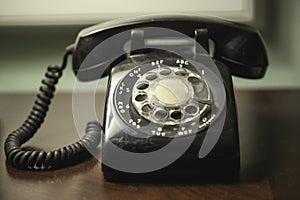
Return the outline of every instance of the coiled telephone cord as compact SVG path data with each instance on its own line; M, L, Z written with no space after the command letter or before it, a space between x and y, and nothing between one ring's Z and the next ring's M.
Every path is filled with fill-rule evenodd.
M85 159L90 155L87 149L92 149L96 148L100 141L102 128L98 122L89 122L86 128L86 132L82 139L74 143L56 150L47 152L43 151L36 151L22 150L21 145L30 139L37 131L39 129L45 118L50 104L55 92L55 86L62 75L62 73L66 66L68 57L73 51L72 47L67 48L67 49L61 66L53 65L48 66L45 77L42 81L42 85L39 89L39 92L34 103L32 110L27 118L20 127L9 134L5 142L5 152L8 162L17 168L32 170L45 170L56 169L75 164Z

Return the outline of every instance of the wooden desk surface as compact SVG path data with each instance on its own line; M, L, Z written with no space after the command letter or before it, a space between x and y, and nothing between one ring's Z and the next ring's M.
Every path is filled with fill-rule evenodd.
M243 199L300 199L300 161L299 157L300 149L300 139L299 135L300 121L300 91L236 91L240 131L241 163L240 181L233 183L198 183L192 182L178 183L113 183L105 181L102 175L100 166L97 160L93 159L72 167L54 171L42 172L33 172L17 170L6 164L3 148L4 141L9 132L21 124L31 108L34 95L0 95L0 199L6 200L13 199L130 199ZM27 147L33 147L46 150L50 150L76 141L78 137L73 123L70 94L58 94L55 98L45 123L35 137L26 144ZM103 101L104 95L100 94L98 99ZM99 108L101 114L103 108Z

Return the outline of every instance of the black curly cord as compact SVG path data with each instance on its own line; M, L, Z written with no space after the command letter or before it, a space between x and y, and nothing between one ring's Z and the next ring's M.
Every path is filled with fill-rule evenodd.
M102 129L98 122L89 122L86 129L86 133L82 139L72 144L50 152L40 151L27 151L21 149L21 145L30 139L37 131L43 122L54 94L55 90L55 86L62 75L62 72L65 68L67 64L67 59L70 54L72 54L73 49L68 47L63 58L62 66L53 65L49 65L38 94L31 112L23 124L16 130L9 134L5 142L5 152L8 162L12 164L15 168L34 170L44 170L55 169L74 164L87 158L89 154L88 150L95 149L100 142Z

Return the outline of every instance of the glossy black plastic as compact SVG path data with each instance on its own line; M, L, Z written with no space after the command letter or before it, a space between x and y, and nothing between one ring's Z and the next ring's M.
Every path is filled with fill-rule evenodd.
M169 180L189 180L193 179L206 181L209 180L224 180L236 178L240 168L240 156L237 118L234 93L231 76L228 67L219 62L215 62L223 79L227 98L226 118L224 124L220 137L213 149L205 158L198 158L198 153L206 135L206 130L198 132L190 147L188 149L181 157L166 167L158 170L146 173L128 173L111 168L104 163L102 163L102 169L105 179L112 181L134 181ZM113 73L110 77L105 112L104 136L102 138L102 158L104 157L119 156L107 150L106 146L115 138L118 142L116 145L120 148L128 151L132 151L138 153L147 152L156 147L150 146L149 140L139 140L134 137L130 137L119 124L117 115L114 111L114 106L111 100L115 90L115 83L112 84L112 76L116 76ZM166 144L166 138L157 138L153 144L162 147ZM137 56L141 57L146 59L133 63L137 66L152 57L147 58L143 55L135 55L135 62ZM179 140L183 140L186 138L176 138ZM157 155L162 157L167 155ZM119 67L117 64L114 69Z
M223 177L230 178L238 174L240 163L240 157L238 131L237 118L235 104L235 100L232 83L232 75L248 78L260 78L264 76L268 65L267 53L263 42L257 30L245 25L230 22L218 19L211 19L192 16L179 16L155 16L115 21L98 25L85 29L79 33L75 45L75 50L73 56L73 69L79 80L84 81L88 81L98 79L106 75L110 75L104 120L104 134L102 142L102 156L106 157L113 156L106 148L106 145L114 135L126 135L124 129L117 126L117 116L114 116L114 106L111 101L116 85L115 74L112 68L118 69L119 66L112 56L110 49L115 49L114 53L120 55L124 55L124 44L130 40L132 46L141 46L147 48L152 48L144 45L143 39L148 38L149 34L147 31L140 31L139 28L144 27L160 27L174 30L184 34L192 38L204 47L205 51L209 51L208 39L212 39L215 45L213 59L222 77L226 92L226 99L227 103L225 124L221 132L221 136L211 152L205 158L199 158L198 153L206 134L205 130L198 133L192 144L184 154L177 160L168 166L156 171L145 173L128 173L116 170L102 163L102 170L106 179L115 181L144 180L167 177L168 180L173 177L178 178L202 177L199 179L215 179L219 180ZM110 37L124 31L128 32L117 40L112 41L108 49L98 49L97 54L93 55L95 59L94 63L81 65L92 50L98 45ZM143 140L137 140L127 136L120 146L128 151L132 146L139 152L149 151L148 146ZM113 62L101 77L99 74L99 68L103 73L104 67ZM165 33L157 32L154 36L157 38L165 37ZM145 59L139 62L143 62L151 59L145 51L143 57ZM139 65L135 62L130 64L130 57L126 57L120 58L129 61L129 65ZM162 137L156 144L164 142ZM135 57L140 55L136 52ZM131 34L135 35L134 40ZM191 55L195 52L191 51Z
M261 37L257 30L245 25L234 23L219 19L213 19L190 16L172 15L174 16L155 16L132 19L101 24L86 29L80 32L77 38L73 60L73 69L76 74L80 69L83 73L77 78L82 81L87 81L97 79L96 73L93 73L94 67L85 65L84 67L80 68L83 61L93 48L106 39L113 35L124 31L141 27L162 27L178 31L191 37L195 37L195 31L199 29L206 29L208 32L208 38L214 41L215 45L215 49L214 58L222 62L228 66L231 74L242 77L249 78L260 78L264 76L268 63L267 55L265 47ZM123 37L111 44L111 48L119 49L122 54L124 43L131 39L129 33L127 38ZM103 63L110 62L112 56L106 48L102 53L100 57L99 63ZM108 69L104 75L110 74ZM157 33L157 37L161 37L160 33ZM145 33L145 38L147 37L147 33Z

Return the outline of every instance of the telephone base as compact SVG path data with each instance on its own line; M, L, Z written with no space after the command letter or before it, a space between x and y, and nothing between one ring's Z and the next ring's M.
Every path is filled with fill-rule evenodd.
M153 172L143 173L128 173L119 171L102 164L102 169L104 177L107 181L120 182L129 182L136 181L140 182L157 181L157 180L165 182L174 181L195 181L199 182L216 181L233 181L238 180L239 176L240 164L240 159L238 153L230 158L225 158L228 160L203 160L196 163L193 161L188 162L181 158L176 161L170 165L162 169Z

